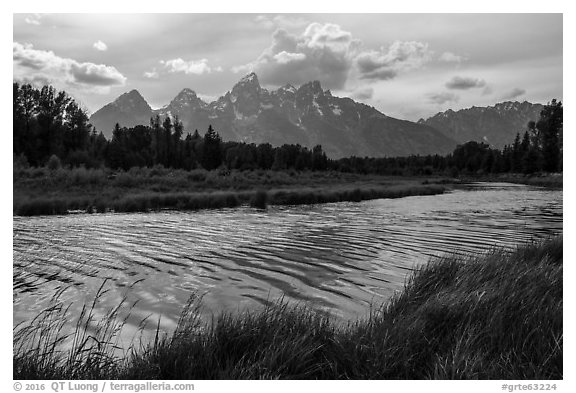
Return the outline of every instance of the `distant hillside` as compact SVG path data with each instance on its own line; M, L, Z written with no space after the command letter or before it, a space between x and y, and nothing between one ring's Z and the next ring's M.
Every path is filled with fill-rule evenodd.
M542 104L534 104L526 102L505 102L486 107L473 107L456 111L450 110L439 113L425 120L419 120L419 124L431 126L441 132L446 136L455 140L459 143L464 143L470 141L482 141L501 149L504 145L511 144L518 132L522 134L527 128L527 123L532 120L537 121L543 108Z
M155 115L177 117L182 121L187 132L192 132L197 128L202 135L211 124L224 140L258 143L268 142L276 146L284 144L299 144L310 147L320 143L331 158L350 156L405 156L413 154L445 154L451 152L457 144L453 138L427 125L393 118L385 115L374 108L347 98L334 97L329 90L323 90L318 81L309 82L297 88L287 85L273 91L261 88L256 74L252 73L241 79L231 90L212 103L203 102L192 89L183 89L167 106L153 111L137 91L124 94L92 115L89 121L109 138L116 121L122 126L147 125L151 116Z

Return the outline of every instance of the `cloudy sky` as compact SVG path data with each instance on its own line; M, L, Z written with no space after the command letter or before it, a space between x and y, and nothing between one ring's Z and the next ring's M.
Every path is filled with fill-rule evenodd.
M209 101L228 91L244 75L252 71L256 72L262 85L270 89L289 83L297 87L311 80L319 80L324 88L339 96L348 96L373 106L389 116L412 120L430 116L442 110L491 105L506 100L547 102L554 98L562 99L562 40L563 22L561 14L134 14L13 14L13 80L41 83L49 82L68 92L92 112L129 90L138 89L153 108L165 105L184 87L190 88Z

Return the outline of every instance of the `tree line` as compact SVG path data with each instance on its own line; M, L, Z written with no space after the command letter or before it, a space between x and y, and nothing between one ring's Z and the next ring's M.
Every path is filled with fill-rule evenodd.
M168 117L161 119L158 115L150 119L150 124L126 128L116 124L110 141L90 125L87 113L69 95L50 86L38 88L25 84L13 83L13 151L16 158L33 166L43 166L50 160L72 167L84 166L89 168L104 167L127 170L132 167L150 167L158 165L189 170L199 168L210 170L218 168L248 170L252 169L334 171L371 174L400 175L461 174L521 172L528 174L541 171L557 172L562 170L562 146L563 112L562 102L553 101L544 107L538 120L529 122L522 134L518 133L514 141L500 150L481 142L470 142L457 146L453 153L443 156L439 155L373 158L367 157L352 157L329 160L319 144L311 149L297 144L274 147L268 143L260 144L224 141L210 125L203 136L196 130L186 135L181 120Z

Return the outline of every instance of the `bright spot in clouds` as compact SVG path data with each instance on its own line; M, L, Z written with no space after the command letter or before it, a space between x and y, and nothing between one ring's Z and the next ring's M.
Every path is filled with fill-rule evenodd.
M106 51L108 48L106 44L100 40L99 40L93 44L93 47L97 50L102 51Z
M200 75L210 73L214 71L221 72L223 68L219 67L213 68L208 65L208 60L204 58L199 60L194 60L186 61L181 58L175 58L177 59L167 60L168 61L161 60L160 62L163 66L165 70L171 73L179 73ZM147 75L154 75L154 71L153 71Z
M405 42L395 41L387 48L382 47L378 50L365 48L361 40L353 37L352 33L335 24L310 23L301 34L293 34L283 29L276 30L272 36L272 43L258 58L247 64L233 67L232 70L237 73L256 72L263 83L279 86L287 83L302 84L312 80L319 80L326 88L343 89L350 78L373 80L386 80L394 78L399 74L420 68L431 59L431 52L426 43L414 41Z

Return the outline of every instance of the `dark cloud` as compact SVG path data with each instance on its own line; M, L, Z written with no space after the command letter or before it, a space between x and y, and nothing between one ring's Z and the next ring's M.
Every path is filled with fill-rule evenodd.
M505 95L504 95L503 99L514 99L525 94L526 92L526 90L521 88L515 88L513 89Z
M385 69L381 69L366 73L361 76L362 79L368 79L387 80L392 79L396 77L398 73L396 70L391 69L387 69L383 68Z
M40 70L47 67L45 66L49 63L53 63L56 57L53 52L49 51L38 51L32 49L32 45L26 44L22 45L18 43L13 43L13 61L18 63L20 66L28 68L35 70Z
M38 50L34 49L32 45L25 45L15 42L13 45L13 64L14 78L19 79L26 78L34 80L48 80L56 82L60 84L67 84L77 86L96 87L100 88L113 86L124 85L126 79L115 67L87 62L81 63L73 59L59 57L51 51Z
M454 76L450 81L446 82L445 86L449 89L465 90L473 88L478 88L486 86L486 82L482 79L466 77Z
M427 97L428 101L432 103L439 104L443 104L449 102L458 102L459 100L459 96L453 93L447 92L444 92L440 93L436 93L428 94Z
M386 51L383 47L378 51L369 51L359 54L356 59L356 63L359 71L361 79L373 79L386 80L394 78L400 72L418 68L430 60L432 52L428 49L428 45L424 43L413 41L406 42L396 41Z
M115 68L103 65L99 65L91 63L83 63L79 64L73 63L70 66L70 73L73 75L74 79L77 83L100 86L113 86L121 84L121 83L124 78Z

